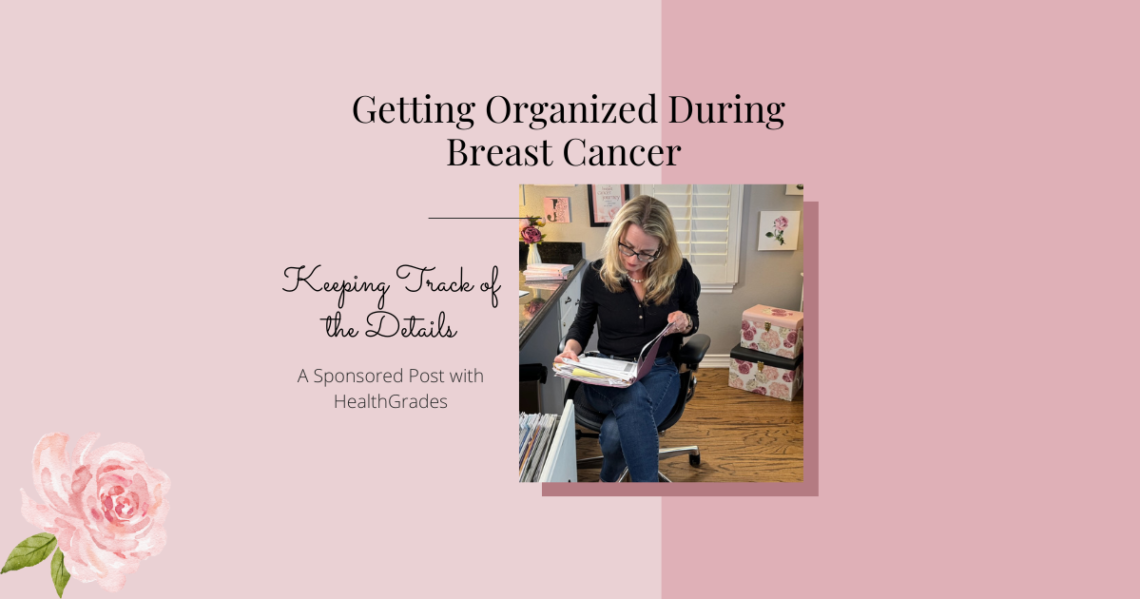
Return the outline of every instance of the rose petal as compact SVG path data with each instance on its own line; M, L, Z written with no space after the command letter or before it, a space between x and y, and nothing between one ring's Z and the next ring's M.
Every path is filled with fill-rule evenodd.
M33 479L38 493L45 502L59 513L75 515L66 498L70 496L71 488L72 469L67 459L66 450L68 435L60 433L46 435L40 439L33 453Z

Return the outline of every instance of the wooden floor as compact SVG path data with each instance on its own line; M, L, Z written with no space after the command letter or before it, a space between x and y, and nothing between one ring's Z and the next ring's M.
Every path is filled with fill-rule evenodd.
M681 420L661 436L661 448L698 445L701 455L701 465L693 468L686 457L674 457L660 462L660 471L675 482L801 482L803 478L803 408L802 395L792 402L759 395L728 387L728 369L703 369L698 371L698 384L694 398L689 403ZM596 438L584 438L577 441L578 458L602 455ZM599 473L598 467L578 470L578 481L583 482L597 482Z

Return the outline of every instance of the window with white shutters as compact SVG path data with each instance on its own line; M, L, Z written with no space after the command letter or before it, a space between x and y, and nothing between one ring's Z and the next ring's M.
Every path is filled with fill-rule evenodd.
M670 208L682 253L688 259L701 282L702 293L730 293L738 280L739 245L741 225L743 186L737 185L643 185L640 193L660 199Z

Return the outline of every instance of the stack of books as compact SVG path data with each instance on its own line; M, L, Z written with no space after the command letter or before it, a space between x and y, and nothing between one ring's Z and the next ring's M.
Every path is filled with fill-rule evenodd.
M556 281L565 280L573 269L573 265L563 264L555 264L541 263L528 265L524 273L525 281Z
M519 482L536 482L539 478L557 428L559 416L552 414L530 414L520 413L519 420Z

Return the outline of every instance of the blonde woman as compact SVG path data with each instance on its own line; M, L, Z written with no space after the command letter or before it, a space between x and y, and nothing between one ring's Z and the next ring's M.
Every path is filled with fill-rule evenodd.
M615 482L627 466L633 482L656 482L658 470L658 426L668 416L679 394L679 373L668 353L681 338L697 331L699 285L688 261L682 258L669 208L661 201L644 194L626 203L617 213L604 241L603 257L584 271L578 314L566 337L565 351L554 359L557 364L564 358L576 359L590 339L596 321L599 330L598 351L604 356L635 360L642 347L667 326L672 327L669 335L663 339L654 365L649 374L626 389L584 385L586 406L604 417L599 438L603 453L602 482Z

